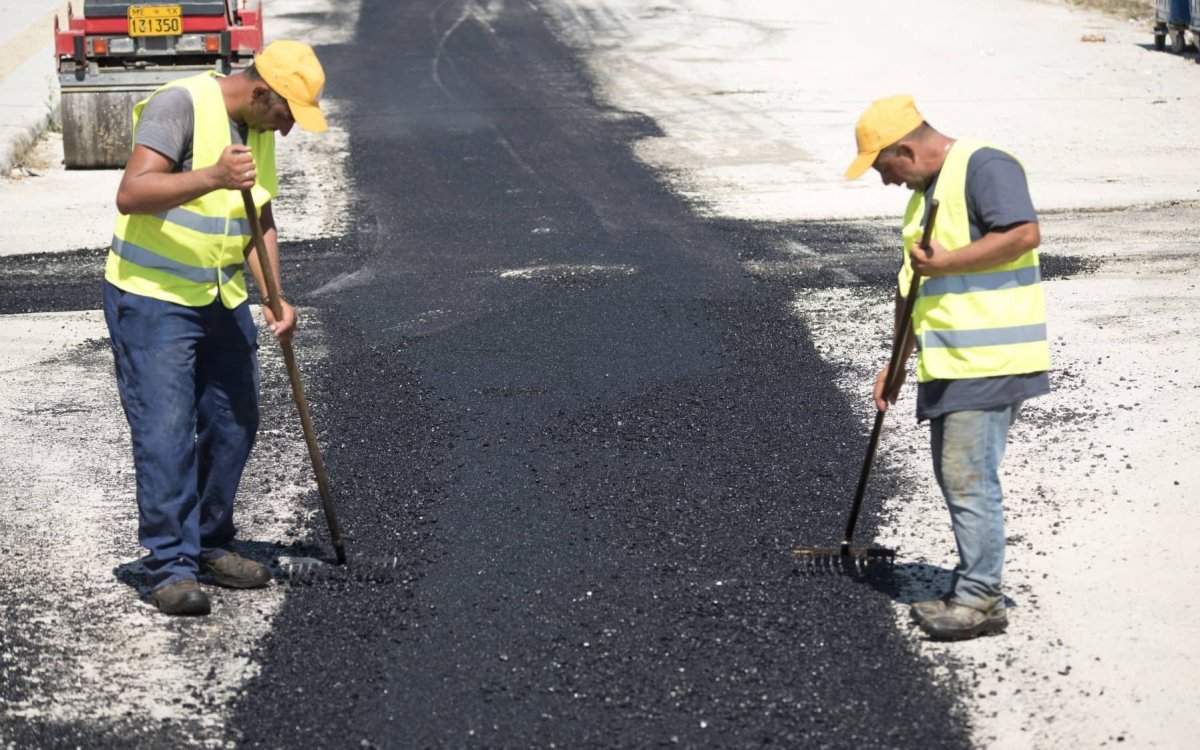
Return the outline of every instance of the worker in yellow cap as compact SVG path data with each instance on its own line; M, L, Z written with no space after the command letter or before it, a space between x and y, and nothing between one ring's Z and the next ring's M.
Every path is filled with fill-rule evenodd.
M139 540L149 553L141 561L156 605L167 614L201 615L210 612L209 598L197 583L199 573L218 585L240 588L264 587L272 577L266 566L234 553L233 499L258 428L257 329L250 314L244 270L248 264L261 291L265 289L256 253L250 253L251 231L240 191L249 190L261 220L267 254L279 280L277 232L270 205L277 192L274 133L287 134L294 124L315 132L328 127L317 103L326 77L313 49L296 41L277 41L266 47L246 69L229 77L210 72L170 82L133 107L134 140L115 202L119 211L103 282L103 304L116 364L118 390L131 429L139 511ZM291 340L297 323L294 307L281 299L282 317L276 320L264 299L262 313L275 338Z
M933 639L958 640L1005 631L1008 622L1002 585L1005 540L999 471L1009 430L1025 400L1049 393L1049 353L1038 253L1040 234L1023 167L1012 156L981 141L949 138L926 123L910 96L895 96L872 102L856 126L858 154L845 175L855 180L874 167L885 185L903 185L912 190L903 225L904 256L896 299L896 329L915 269L921 276L912 318L913 331L898 361L907 362L915 346L918 350L917 418L930 421L934 472L949 509L960 558L949 592L939 599L914 603L911 617ZM894 403L905 376L901 372L892 391L885 393L886 365L875 381L874 400L881 411ZM918 247L933 199L939 202L929 253Z

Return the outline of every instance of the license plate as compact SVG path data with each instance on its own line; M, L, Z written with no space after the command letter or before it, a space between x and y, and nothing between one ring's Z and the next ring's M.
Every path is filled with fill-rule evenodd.
M182 34L182 11L180 5L130 5L127 12L129 33L130 37L162 36L177 36Z

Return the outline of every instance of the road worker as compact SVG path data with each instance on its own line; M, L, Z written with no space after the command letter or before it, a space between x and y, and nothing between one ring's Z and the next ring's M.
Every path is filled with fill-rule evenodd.
M115 360L119 394L131 429L139 514L139 540L149 553L141 560L154 602L164 614L207 615L211 603L196 581L198 573L225 587L256 588L270 583L269 568L234 552L234 497L258 428L257 328L250 314L244 268L248 263L260 290L265 289L258 259L251 249L251 232L240 191L250 190L264 230L264 241L275 275L279 279L277 233L270 205L278 190L274 145L275 132L286 136L294 124L314 132L328 127L317 103L325 75L313 49L297 41L278 41L267 46L247 69L228 77L209 72L171 82L134 107L134 145L116 196L119 215L105 269L103 305ZM294 307L282 301L282 318L277 320L264 300L262 312L273 336L290 341L297 323Z
M894 96L873 102L858 120L856 131L858 154L845 175L855 180L874 167L885 185L903 185L913 191L903 224L904 255L896 300L896 330L914 269L921 277L912 318L914 335L908 338L899 361L906 364L914 347L918 349L917 419L930 421L933 469L949 510L959 555L950 590L942 598L912 604L911 617L933 639L956 640L1003 632L1008 624L1002 581L1005 541L1001 486L998 474L1010 429L1024 400L1049 393L1049 350L1038 254L1039 228L1022 165L1010 155L981 141L949 138L926 123L910 96ZM887 365L875 381L874 401L882 411L895 401L905 376L900 373L891 392L886 392ZM933 199L940 201L929 252L918 247Z

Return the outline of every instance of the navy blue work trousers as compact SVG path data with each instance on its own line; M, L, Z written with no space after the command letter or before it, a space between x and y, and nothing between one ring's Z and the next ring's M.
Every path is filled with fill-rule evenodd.
M142 561L152 588L196 577L199 559L218 557L225 552L236 534L233 512L236 491L259 425L259 380L257 360L257 330L246 302L230 311L218 300L204 307L189 307L123 291L106 281L103 287L103 305L115 360L118 390L131 431L139 514L139 541L149 552Z

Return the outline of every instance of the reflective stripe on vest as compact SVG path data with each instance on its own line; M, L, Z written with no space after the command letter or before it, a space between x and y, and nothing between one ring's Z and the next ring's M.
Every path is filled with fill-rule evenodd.
M1049 355L1039 259L1035 248L1014 260L982 272L922 279L912 319L920 352L917 369L919 382L941 379L958 379L1034 373L1049 370ZM933 194L941 203L933 237L950 252L971 244L969 215L966 199L967 168L971 155L987 145L976 140L957 140L948 151ZM904 263L899 278L901 293L907 293L911 275L908 251L920 241L925 215L925 192L915 190L905 215L904 236Z
M189 306L204 306L219 298L225 307L234 308L248 298L243 267L246 247L250 244L250 226L239 191L217 189L183 205L157 214L119 215L104 277L124 291ZM193 141L193 170L214 165L231 142L229 118L215 72L210 72L171 82L157 91L176 86L187 88L192 100L194 120ZM255 205L260 209L278 192L274 156L274 133L251 130L246 138L255 162L257 177L252 193ZM137 103L133 112L135 133L138 121L148 99Z
M212 268L191 266L165 257L149 250L114 236L110 250L121 259L145 268L164 272L198 284L229 283L235 274L242 271L242 265L232 265L221 268Z
M251 232L249 220L245 218L232 219L223 217L214 217L208 216L180 207L154 215L159 219L183 226L205 234L222 235L249 236Z
M919 289L918 296L922 297L946 294L959 294L984 291L993 291L1037 284L1041 281L1040 267L1034 266L1011 270L929 278L922 283Z
M968 330L928 330L922 338L921 344L923 348L959 348L993 346L1028 343L1042 341L1048 338L1045 323L999 328Z

